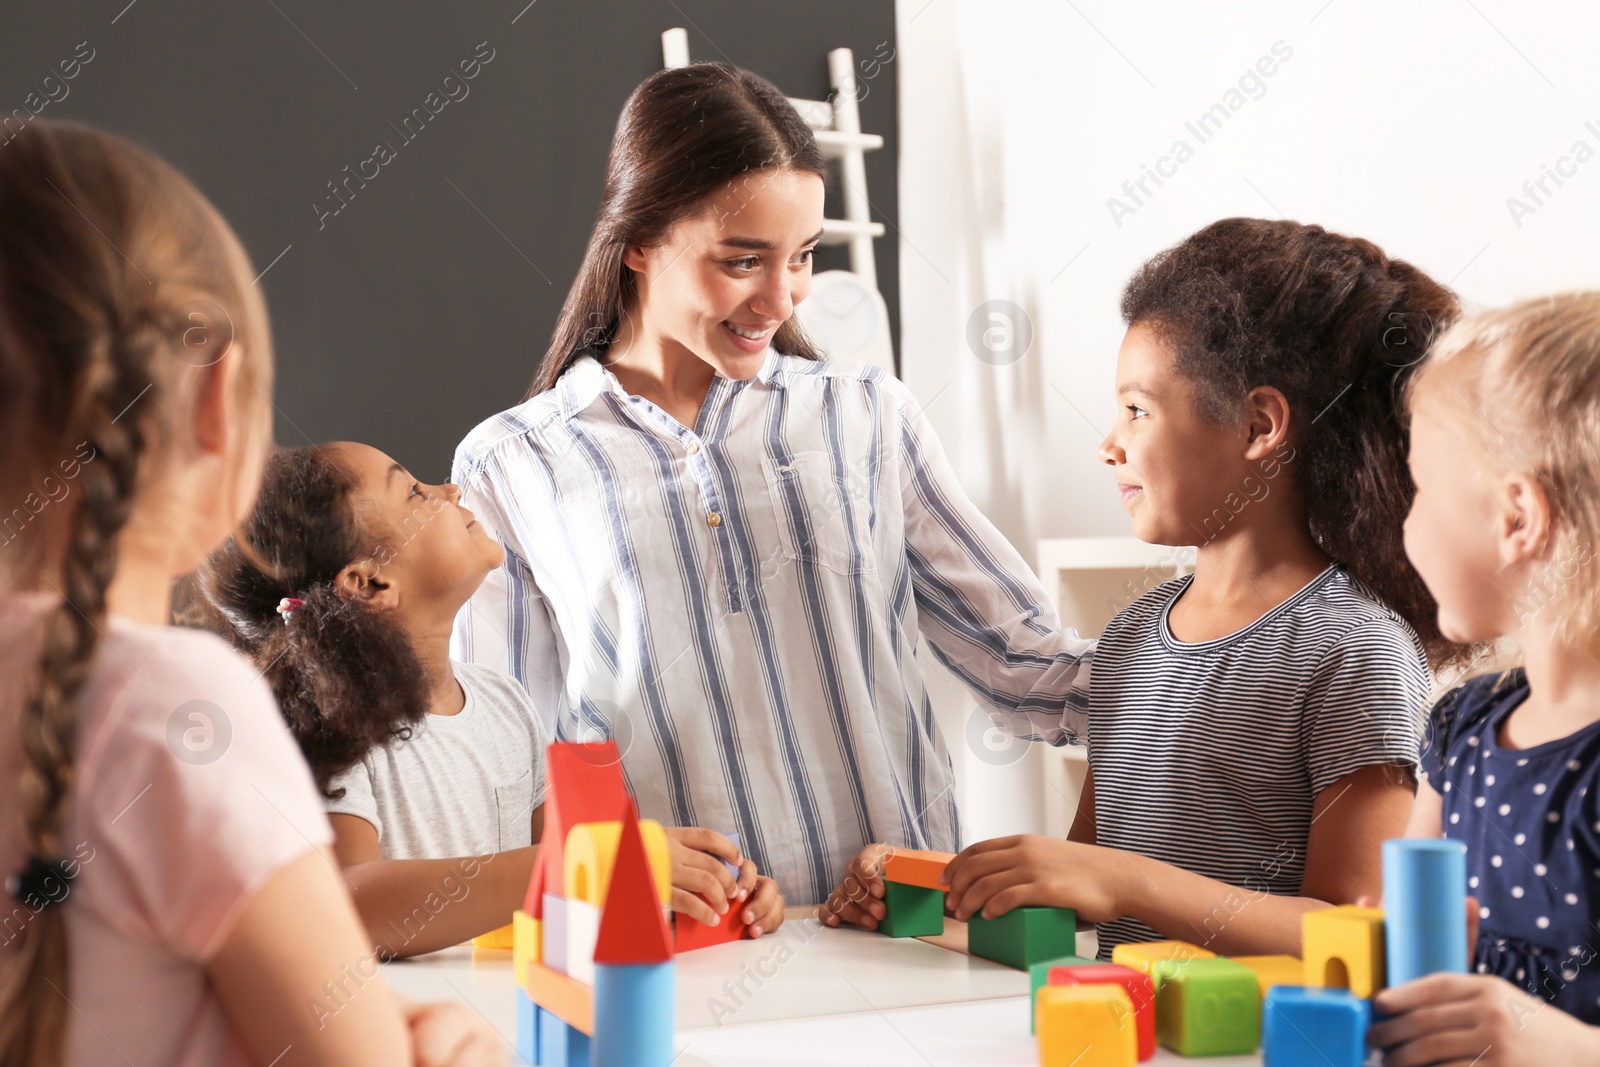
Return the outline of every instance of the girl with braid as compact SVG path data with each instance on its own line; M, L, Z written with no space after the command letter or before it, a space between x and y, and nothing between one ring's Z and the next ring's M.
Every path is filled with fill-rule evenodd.
M170 166L126 141L85 127L38 120L0 152L0 688L0 975L0 1067L124 1062L163 1065L505 1063L499 1038L466 1007L401 1005L377 978L376 961L328 848L333 837L311 776L257 671L216 636L169 626L172 585L225 541L251 508L269 444L272 353L266 314L243 247L210 203Z

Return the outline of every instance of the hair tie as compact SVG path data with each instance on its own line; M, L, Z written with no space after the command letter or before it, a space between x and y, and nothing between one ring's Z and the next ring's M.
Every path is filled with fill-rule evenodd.
M276 609L282 618L285 625L289 624L293 613L304 605L304 600L299 598L286 597L281 599Z
M65 860L49 861L37 855L30 855L24 867L7 879L5 887L8 893L24 905L41 910L64 902L68 895L68 889L76 874L76 864Z

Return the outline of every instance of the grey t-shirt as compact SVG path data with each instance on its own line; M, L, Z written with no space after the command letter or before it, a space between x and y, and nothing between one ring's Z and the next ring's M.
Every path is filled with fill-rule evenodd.
M361 762L333 780L332 787L346 790L342 799L325 801L327 812L361 817L377 829L383 859L442 858L479 855L532 845L531 815L545 797L544 738L532 701L519 683L487 666L453 661L453 668L465 694L465 706L454 716L428 715L414 727L412 737L373 748Z

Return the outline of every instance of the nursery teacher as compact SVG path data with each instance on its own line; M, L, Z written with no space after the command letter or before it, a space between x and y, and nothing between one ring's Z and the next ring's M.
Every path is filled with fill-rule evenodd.
M870 841L952 851L959 841L952 771L915 659L920 633L990 709L1032 718L1037 736L1060 741L1086 693L1088 643L1062 632L1039 581L1008 542L967 498L906 387L875 368L821 361L790 315L809 290L812 253L823 229L823 162L811 131L771 83L732 66L700 64L653 74L628 99L614 137L599 217L528 400L480 425L459 445L453 470L465 504L506 548L506 560L457 617L452 654L508 671L529 689L553 738L614 737L642 815L739 834L743 850L794 904L823 902L851 857Z

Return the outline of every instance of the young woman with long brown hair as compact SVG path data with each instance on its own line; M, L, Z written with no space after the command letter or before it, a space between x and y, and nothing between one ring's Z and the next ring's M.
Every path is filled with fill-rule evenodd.
M870 840L952 850L959 840L951 763L934 721L915 653L923 637L990 709L1056 721L1076 701L1088 645L1061 632L1037 577L963 492L910 391L879 369L821 361L791 315L809 291L812 253L823 232L823 163L813 134L772 84L732 66L703 64L656 73L626 103L614 138L600 211L587 251L527 401L481 424L457 450L453 481L508 554L457 619L454 655L504 668L529 687L553 737L615 736L642 812L664 821L738 832L744 851L793 903L820 903L846 861Z

